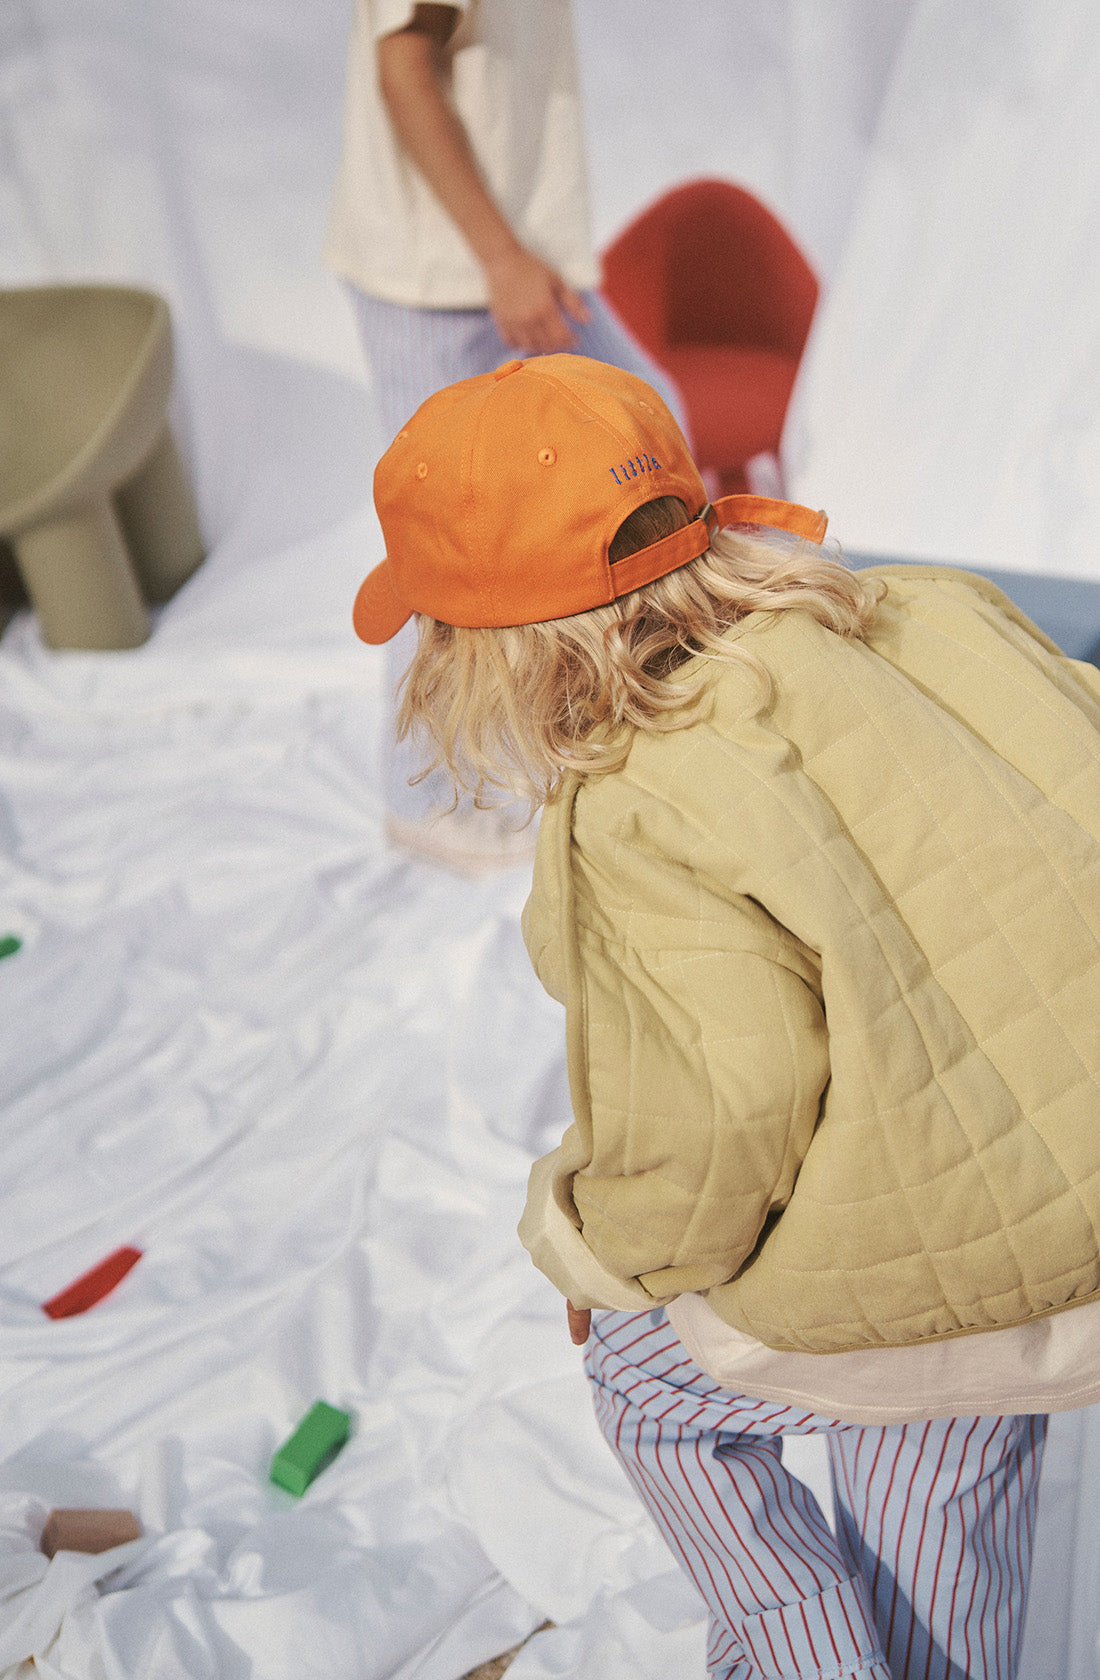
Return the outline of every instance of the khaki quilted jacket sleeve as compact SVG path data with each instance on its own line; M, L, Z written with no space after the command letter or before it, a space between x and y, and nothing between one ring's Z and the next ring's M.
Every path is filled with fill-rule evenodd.
M544 985L566 1005L570 1079L575 1120L557 1151L535 1166L520 1234L538 1265L578 1306L644 1307L729 1281L750 1257L769 1218L784 1208L815 1125L828 1075L828 1048L817 973L811 955L751 899L722 891L699 872L646 843L629 825L583 859L571 843L568 797L546 812L535 889L524 921L528 947Z

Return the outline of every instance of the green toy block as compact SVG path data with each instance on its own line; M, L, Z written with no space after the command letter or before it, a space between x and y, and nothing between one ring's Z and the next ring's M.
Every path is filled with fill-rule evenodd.
M320 1472L334 1459L346 1442L350 1432L351 1420L348 1414L319 1400L312 1407L287 1441L278 1449L271 1463L270 1480L299 1498Z
M21 948L22 941L15 935L0 936L0 959L13 955Z

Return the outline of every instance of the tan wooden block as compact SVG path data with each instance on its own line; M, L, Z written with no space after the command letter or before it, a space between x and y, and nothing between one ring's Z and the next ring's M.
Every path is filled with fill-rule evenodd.
M59 1508L50 1512L41 1536L40 1550L51 1559L57 1551L65 1550L91 1554L97 1554L141 1537L142 1530L134 1514L127 1509Z

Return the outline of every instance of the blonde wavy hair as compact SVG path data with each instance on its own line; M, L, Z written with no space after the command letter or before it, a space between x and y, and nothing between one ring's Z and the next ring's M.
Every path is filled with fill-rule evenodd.
M507 628L460 628L421 615L417 651L402 682L398 737L417 736L434 755L421 776L440 767L452 777L456 798L465 790L479 803L493 803L493 790L529 799L532 813L550 797L565 771L599 775L622 767L635 730L670 732L689 726L705 701L706 666L677 680L675 672L695 658L749 667L758 679L760 709L771 699L771 678L745 640L727 634L746 614L799 608L840 636L861 637L870 626L883 588L861 580L814 544L774 533L765 538L729 528L716 533L705 555L609 604L566 618ZM637 509L620 528L608 552L613 563L690 522L682 500L664 496Z

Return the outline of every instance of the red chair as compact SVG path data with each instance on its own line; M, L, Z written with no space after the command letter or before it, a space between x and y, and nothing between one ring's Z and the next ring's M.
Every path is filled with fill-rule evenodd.
M804 256L773 214L746 190L720 179L699 179L670 190L636 218L605 251L603 289L608 301L656 362L673 378L682 395L697 464L720 495L748 490L745 465L758 453L777 453L786 410L818 296L818 283Z

